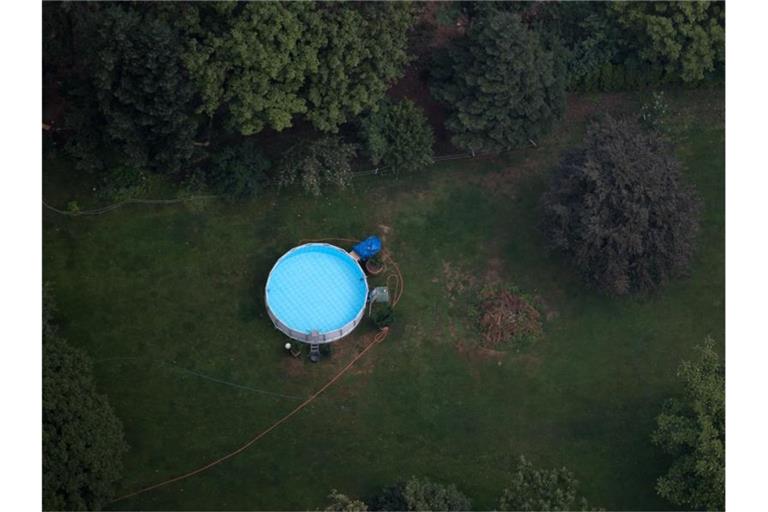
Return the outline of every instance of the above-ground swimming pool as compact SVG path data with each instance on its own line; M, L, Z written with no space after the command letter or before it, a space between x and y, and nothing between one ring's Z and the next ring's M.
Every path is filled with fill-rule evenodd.
M268 313L276 328L295 340L310 343L325 343L337 340L350 333L359 323L364 313L368 294L368 286L365 274L355 259L344 250L330 244L312 243L295 247L278 259L268 277L265 289L265 300Z

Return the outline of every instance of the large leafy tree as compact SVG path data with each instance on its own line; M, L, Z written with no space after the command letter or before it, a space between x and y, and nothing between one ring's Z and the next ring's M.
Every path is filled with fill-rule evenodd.
M652 291L686 270L692 256L699 215L699 204L691 187L685 183L680 171L680 165L668 143L659 134L643 131L635 121L607 118L589 127L583 146L565 154L560 163L549 190L543 197L544 218L543 225L553 247L569 255L589 282L608 293L617 295Z
M665 72L688 82L700 80L723 64L725 60L725 6L723 2L692 1L688 2L612 2L611 7L622 30L628 47L634 49L640 57L649 63L663 68Z
M308 3L304 2L254 2L242 4L228 3L194 4L175 7L179 21L188 35L184 59L201 97L200 111L211 117L221 108L226 109L231 127L244 134L254 134L265 128L282 130L291 126L295 116L304 115L317 129L334 132L348 117L376 104L394 79L400 76L408 58L406 52L406 32L414 22L410 6L401 4Z
M677 373L683 385L681 396L667 400L657 419L657 428L653 435L653 442L676 458L668 472L657 480L657 490L660 495L678 506L696 509L725 510L725 370L710 338L699 349L699 358L695 361L682 363Z
M471 510L471 502L469 498L458 490L454 484L446 485L435 482L425 478L411 477L410 479L386 488L377 496L371 500L371 510L436 511L456 511Z
M472 23L467 36L438 61L433 78L433 94L450 108L446 125L454 134L452 141L460 147L476 151L497 151L526 145L548 132L554 123L564 113L564 96L565 78L561 62L553 52L545 48L538 33L527 28L516 13L490 8L481 10L479 15Z
M589 510L586 500L578 495L578 482L570 471L565 468L553 469L542 469L535 466L521 455L515 470L511 475L510 483L503 492L499 504L499 510L506 511L554 511Z
M338 126L364 110L375 106L382 98L392 82L401 76L409 57L406 51L408 31L414 22L414 10L410 4L401 2L363 3L318 3L318 23L313 24L312 28L319 31L314 37L319 41L318 60L319 64L316 72L308 75L303 93L308 105L307 117L319 130L335 132Z
M318 71L318 42L306 28L315 16L312 4L301 2L248 2L243 4L215 2L175 6L179 11L179 22L186 34L183 58L201 100L199 111L211 117L222 107L226 109L231 126L243 134L254 134L267 127L279 130L289 127L294 114L306 112L306 103L300 92L307 75Z
M127 449L121 424L104 395L97 393L93 380L91 362L85 353L59 338L51 328L54 310L49 289L44 292L43 345L43 508L47 510L98 510L113 497L113 484L120 477L122 469L122 456Z
M432 147L434 140L433 132L423 112L411 100L405 100L395 103L385 102L375 111L370 113L361 123L361 135L370 158L375 165L381 164L397 172L418 170L432 163L433 159Z
M176 171L191 158L196 124L190 114L193 91L178 55L177 49L180 43L177 33L169 24L149 13L112 6L106 9L96 29L96 61L93 72L99 108L105 118L105 130L113 140L119 143L131 161L147 164L161 171Z
M112 4L68 6L67 18L77 25L72 30L76 35L73 43L78 61L65 85L67 95L73 106L67 121L74 134L70 145L80 157L92 157L94 153L112 156L137 168L149 167L162 172L176 172L189 162L193 151L193 140L197 124L191 114L193 91L178 54L180 43L177 31L164 20L156 17L146 9ZM88 167L99 168L104 164L99 160Z

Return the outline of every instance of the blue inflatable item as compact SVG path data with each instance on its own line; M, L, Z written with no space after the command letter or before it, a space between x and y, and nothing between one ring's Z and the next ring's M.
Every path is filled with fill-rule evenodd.
M360 258L363 261L370 259L380 252L382 244L380 239L376 236L371 236L355 245L352 249Z

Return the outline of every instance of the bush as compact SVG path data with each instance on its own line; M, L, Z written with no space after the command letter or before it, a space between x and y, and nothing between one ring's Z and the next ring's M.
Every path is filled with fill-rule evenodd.
M651 291L686 271L692 256L700 209L692 188L684 183L679 164L670 146L657 134L643 131L636 121L607 118L590 126L583 147L568 153L562 158L549 190L543 197L543 227L553 247L570 256L588 281L607 293L619 295Z
M696 362L683 362L678 371L678 376L683 382L683 393L681 397L668 400L664 405L663 411L657 418L657 428L653 435L653 442L675 458L670 470L657 480L657 492L677 506L700 510L724 510L725 504L725 371L711 339L707 339L702 347L698 348L700 356Z
M271 166L271 162L264 156L253 141L247 140L237 145L228 146L212 155L209 169L206 179L209 187L217 193L240 199L252 197L265 187L268 181L268 177L266 173Z
M281 162L279 172L279 187L286 187L299 183L306 192L319 196L325 186L347 187L352 178L351 163L356 154L356 147L352 144L343 143L339 137L327 136L308 143L303 143L295 146L285 154Z
M515 471L512 476L510 485L505 489L500 499L499 510L504 511L537 511L541 510L554 511L589 510L587 502L584 498L577 496L578 482L570 471L565 468L555 469L537 469L521 455Z
M373 164L377 165L382 164L396 173L400 171L415 171L433 163L433 156L432 147L434 140L433 132L420 108L408 99L396 103L384 102L377 111L371 113L362 121L361 136Z
M95 188L96 197L101 200L111 202L119 202L138 197L148 190L148 186L147 175L141 170L135 167L127 165L117 165L108 172L102 176L100 185Z
M446 485L434 482L426 478L412 477L408 480L386 488L377 496L370 500L371 504L371 510L432 511L460 511L471 510L471 502L469 498L458 490L454 484Z

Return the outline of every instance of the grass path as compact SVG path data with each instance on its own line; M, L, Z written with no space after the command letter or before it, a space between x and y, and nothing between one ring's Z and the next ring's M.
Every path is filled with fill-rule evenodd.
M681 159L706 204L700 246L691 274L651 298L610 300L586 289L564 260L546 255L537 226L536 204L559 150L581 137L585 114L573 108L565 124L539 149L516 152L502 159L443 162L423 175L401 179L361 178L350 192L317 199L287 194L266 196L247 204L213 202L167 206L130 206L93 218L67 218L47 213L44 218L44 277L55 285L65 337L97 358L134 357L166 361L224 381L292 396L308 396L357 353L371 327L365 326L336 346L332 359L316 366L284 357L281 335L271 327L261 296L267 273L277 257L302 238L357 237L380 232L401 265L407 284L392 333L327 393L257 445L209 472L115 505L119 509L297 509L320 507L331 487L362 498L401 477L420 475L458 484L478 508L493 508L519 453L543 466L566 465L575 472L589 501L609 509L667 509L652 489L666 462L648 440L662 400L675 391L674 369L707 334L722 344L724 331L724 140L722 92L705 91L671 96ZM227 452L293 408L296 402L141 364L97 364L97 381L123 420L130 446L121 493L182 472ZM482 279L502 280L540 296L548 311L544 340L524 355L478 351L472 322L466 313L467 288ZM635 106L633 97L594 96L578 99L586 111ZM49 166L46 179L51 194L63 167Z

